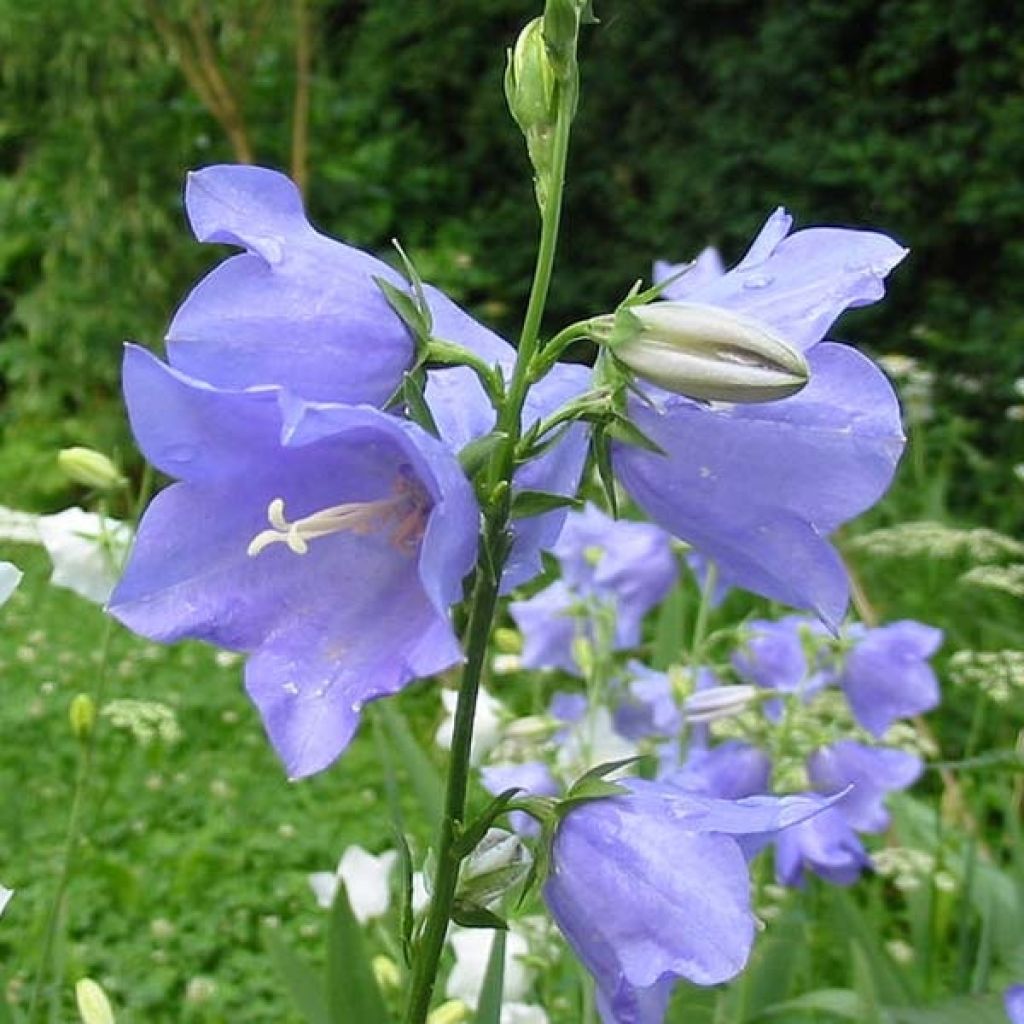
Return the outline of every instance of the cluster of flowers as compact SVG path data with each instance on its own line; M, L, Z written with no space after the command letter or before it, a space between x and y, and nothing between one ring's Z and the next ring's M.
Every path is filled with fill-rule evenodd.
M585 679L585 688L556 693L545 715L518 721L486 704L481 780L495 795L514 786L537 797L558 797L582 773L599 764L647 753L657 766L652 779L623 782L630 796L583 806L568 816L554 839L554 872L544 892L555 919L599 982L609 1020L660 1020L676 976L707 985L733 976L745 962L754 925L745 858L772 844L778 882L800 886L807 870L838 884L851 884L871 862L858 836L887 828L886 794L910 786L923 770L918 733L898 720L932 709L939 700L938 682L928 660L941 643L941 631L909 620L871 629L853 624L834 636L815 619L799 616L747 622L730 659L723 664L680 667L662 673L612 655L639 646L643 619L677 582L677 565L670 536L651 524L615 521L592 506L570 515L554 549L562 578L509 609L523 637L519 669L551 670ZM537 829L528 819L517 819L515 826L530 835ZM807 794L779 798L773 792Z
M496 412L484 380L468 365L420 367L416 338L396 309L411 304L430 334L508 379L515 350L429 285L411 286L384 262L319 234L307 221L297 188L281 174L255 167L217 166L189 175L185 205L198 239L242 247L201 281L177 311L167 334L168 364L132 345L124 358L124 388L133 431L148 460L176 481L150 504L109 611L133 630L160 641L196 637L248 655L245 685L291 778L328 767L352 739L365 705L457 663L463 657L450 614L477 559L480 512L472 481L457 457L494 428ZM827 228L791 232L791 218L781 209L770 217L741 262L729 272L709 249L688 268L659 265L664 316L751 336L806 360L810 383L791 398L754 405L693 399L640 381L629 398L628 417L646 444L613 441L610 454L615 477L650 518L715 564L723 582L811 612L836 630L849 600L846 572L827 535L878 500L891 480L903 443L898 403L882 371L850 347L821 340L843 310L881 299L884 279L906 252L884 234ZM616 797L576 805L559 823L545 895L554 917L598 982L601 1011L609 1021L659 1021L676 978L714 984L741 970L754 933L745 856L779 830L807 821L838 797L713 796L658 779L621 781ZM514 475L513 491L572 496L580 485L588 445L587 426L578 421L553 435ZM501 583L505 592L533 578L563 528L565 509L516 518ZM526 431L592 387L588 368L555 363L530 385L523 416ZM617 570L572 537L565 583L579 592L605 585ZM612 627L614 644L633 643L641 620L620 606ZM670 581L664 575L637 583L643 601L656 601ZM721 360L743 375L743 356L723 345ZM665 384L663 354L655 344L651 378Z

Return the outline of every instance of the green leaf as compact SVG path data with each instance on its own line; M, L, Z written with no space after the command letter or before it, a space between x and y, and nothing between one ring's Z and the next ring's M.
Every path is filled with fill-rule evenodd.
M845 1020L859 1022L863 1020L863 1006L859 997L855 992L845 989L821 989L784 1002L774 1004L766 1008L752 1018L753 1023L770 1020L782 1017L788 1019L791 1014L816 1014L823 1013Z
M606 430L603 426L598 426L594 431L591 438L591 454L597 469L600 481L602 485L606 501L613 517L618 518L618 503L610 454L610 447Z
M972 997L958 997L928 1007L900 1008L888 1009L887 1015L892 1024L1006 1024L1006 1017L1001 996L991 995Z
M421 345L425 345L430 336L431 324L421 311L412 297L382 278L373 278L383 293L388 303Z
M417 375L408 372L403 375L402 397L410 419L436 438L440 436L439 431L430 408L426 401L422 385Z
M501 917L487 908L463 899L456 898L453 904L452 919L459 925L469 928L486 928L498 930L507 930L508 925Z
M612 423L608 428L608 433L614 440L637 447L655 454L662 455L666 454L663 448L645 434L630 420L624 415L616 414Z
M331 909L328 936L327 985L327 1004L330 1024L388 1024L387 1013L365 948L362 930L352 911L345 885L340 883Z
M863 913L849 893L839 889L830 890L837 916L836 926L840 933L848 936L855 949L859 949L864 955L864 964L878 998L887 1005L912 1005L920 1001L911 989L909 978L896 969L882 946L876 929L866 921Z
M444 796L444 785L438 769L411 732L404 716L392 701L381 701L376 705L383 725L410 779L425 821L432 823L440 820L443 812Z
M676 585L658 610L651 650L651 666L658 671L663 671L680 660L684 646L685 628L686 596L683 586Z
M508 439L507 433L500 431L494 431L467 443L458 453L458 458L464 473L472 479L481 469L485 468L495 453Z
M277 930L268 928L264 930L264 940L270 957L283 980L296 1007L308 1024L332 1024L328 1010L324 986L319 973L288 946Z
M499 1024L503 999L505 955L507 934L505 930L497 930L494 936L480 994L476 1017L476 1024Z
M455 849L457 856L462 857L468 856L476 847L486 834L496 818L503 813L508 804L522 791L521 787L514 787L505 790L491 801L480 815L470 824L464 828Z
M511 516L518 519L536 516L558 509L568 507L576 509L582 508L583 504L582 500L576 497L556 494L540 491L524 490L516 493L513 498L511 506Z

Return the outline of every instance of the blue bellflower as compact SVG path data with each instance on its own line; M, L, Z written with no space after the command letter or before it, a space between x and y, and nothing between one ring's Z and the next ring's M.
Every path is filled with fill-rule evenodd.
M894 721L930 710L938 705L940 696L937 676L927 660L938 650L944 637L941 630L915 621L905 620L865 631L848 656L839 682L858 721L875 736L882 736Z
M605 1024L662 1024L673 988L680 979L711 986L736 976L745 966L755 933L745 844L759 845L765 835L796 824L821 810L823 802L815 797L758 797L734 802L703 797L663 783L631 779L620 783L629 791L624 795L585 803L570 810L559 825L552 846L552 869L544 888L544 898L559 928L597 983L599 1009Z
M184 200L195 235L200 241L236 245L246 250L223 261L195 287L176 313L167 334L168 362L186 374L220 387L280 386L304 400L382 405L396 390L415 356L412 335L385 298L377 279L408 291L406 280L381 260L318 232L308 221L298 189L285 175L267 168L217 164L189 174ZM430 371L426 396L444 442L455 452L493 428L494 412L475 375L463 367ZM435 337L469 350L509 374L516 350L428 283L423 289ZM586 429L577 424L541 457L521 467L515 479L516 488L564 494L576 493L586 454ZM506 590L536 574L540 567L540 551L554 542L565 516L562 509L513 523L515 539L503 582ZM523 421L527 427L585 389L588 377L585 367L561 365L530 391Z
M615 471L631 495L656 523L683 539L720 567L722 581L815 613L834 628L842 618L848 601L848 583L843 563L826 538L834 529L873 505L888 488L904 444L898 402L886 378L872 362L847 346L822 341L831 324L847 308L869 304L883 297L885 278L907 252L884 234L833 228L807 229L790 234L791 218L780 208L768 220L741 263L727 273L706 252L691 271L666 287L665 298L723 309L749 318L807 355L812 380L803 391L787 399L758 405L706 404L646 387L650 402L632 401L630 414L636 425L668 454L660 455L625 443L614 446ZM659 265L659 276L680 269Z
M131 423L140 447L153 466L177 480L149 505L123 577L109 603L112 614L134 631L160 642L193 637L248 654L245 686L261 713L271 740L292 778L326 768L349 743L366 702L397 692L412 679L436 673L462 660L448 613L476 556L479 511L471 487L450 450L415 425L367 406L304 402L279 387L231 390L196 381L138 348L127 349L123 384Z
M510 611L525 639L521 663L527 668L559 668L570 673L580 674L572 650L577 637L592 639L592 624L586 609L594 604L608 607L615 617L614 649L625 649L640 644L644 615L665 598L677 579L678 567L670 545L670 538L663 530L651 524L612 519L590 503L582 511L568 513L552 550L559 562L563 578L528 599L510 603Z

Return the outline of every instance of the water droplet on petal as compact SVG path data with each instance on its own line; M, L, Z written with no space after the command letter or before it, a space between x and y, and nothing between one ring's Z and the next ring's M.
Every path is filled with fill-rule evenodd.
M185 464L193 461L196 457L198 450L195 445L188 444L170 445L161 452L161 460L167 462L181 464Z
M768 286L773 282L774 278L768 275L759 274L748 277L744 282L743 287L752 290L762 289Z
M276 239L265 237L253 239L253 247L263 258L268 264L275 265L281 263L284 257L283 249L280 243Z
M293 682L287 682L282 685L283 692L293 696L299 694L299 687Z

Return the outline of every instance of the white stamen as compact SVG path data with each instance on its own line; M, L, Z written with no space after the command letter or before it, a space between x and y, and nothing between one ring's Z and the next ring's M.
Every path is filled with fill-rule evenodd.
M396 481L393 495L379 500L349 503L328 507L290 523L286 517L283 498L275 498L268 504L267 517L271 528L257 533L248 546L248 555L254 557L274 543L284 543L294 553L302 555L309 551L309 541L341 532L366 535L392 525L391 541L401 550L411 552L422 538L430 508L430 501L419 485L401 474Z

